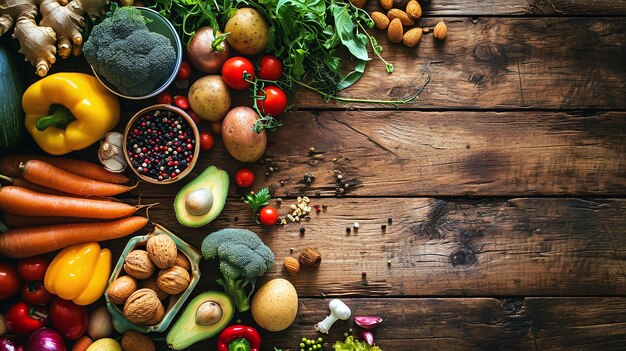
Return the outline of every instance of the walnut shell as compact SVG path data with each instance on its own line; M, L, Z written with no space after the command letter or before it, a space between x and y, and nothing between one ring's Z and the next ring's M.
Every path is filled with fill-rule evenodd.
M311 247L307 248L300 254L299 259L300 264L304 267L316 269L320 266L321 262L321 254L315 249Z
M123 309L123 314L126 319L134 323L140 324L150 320L155 314L159 308L162 305L154 291L149 289L140 289L136 291L127 299Z
M153 290L157 295L158 299L162 301L163 300L169 296L169 294L161 289L159 287L157 283L157 276L156 274L147 279L142 281L141 287Z
M156 351L156 347L153 341L149 337L142 333L135 331L127 331L123 336L121 340L121 345L124 351Z
M167 235L163 234L159 234L148 239L146 247L149 258L158 268L162 269L174 266L178 252L177 247L173 239Z
M151 318L144 322L140 324L144 325L149 326L158 324L163 319L165 314L165 310L163 304L159 303Z
M168 293L174 295L183 292L189 285L191 278L188 272L183 268L178 266L174 266L160 271L158 275L157 282L158 287L164 291Z
M119 277L109 284L109 286L107 290L107 294L111 302L115 304L124 304L130 295L137 290L138 286L137 281L133 277L126 275Z
M125 259L125 262L123 266L124 270L131 276L138 279L145 279L151 276L155 272L155 267L153 263L150 259L147 252L144 250L140 250L136 249L128 253Z
M189 260L185 254L179 251L178 251L176 259L174 266L178 266L183 268L188 271L191 271L191 264Z

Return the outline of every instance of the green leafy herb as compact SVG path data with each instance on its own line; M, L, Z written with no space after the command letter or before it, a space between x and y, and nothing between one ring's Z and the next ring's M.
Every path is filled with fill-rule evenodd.
M244 202L250 206L255 217L261 208L267 205L271 197L269 192L269 188L265 187L256 193L251 193L246 196Z

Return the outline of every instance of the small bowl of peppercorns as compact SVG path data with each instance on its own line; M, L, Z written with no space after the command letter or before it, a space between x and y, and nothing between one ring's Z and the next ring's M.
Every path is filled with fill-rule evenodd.
M123 152L129 166L138 177L147 182L155 184L171 184L183 178L193 170L199 154L199 132L192 118L181 109L170 105L159 104L147 107L136 113L127 124L124 134Z

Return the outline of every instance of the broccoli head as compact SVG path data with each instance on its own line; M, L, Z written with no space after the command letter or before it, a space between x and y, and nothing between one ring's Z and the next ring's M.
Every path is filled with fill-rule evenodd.
M239 312L247 311L250 307L249 299L255 288L256 279L270 269L274 263L274 256L272 252L254 232L244 229L222 229L207 236L202 242L201 251L205 259L220 258L220 270L224 279L218 279L217 283L232 297ZM246 285L251 285L251 293L246 293Z
M170 73L175 63L176 57L176 52L169 39L158 33L150 32L146 26L146 20L138 9L130 6L116 8L110 16L94 27L88 39L83 46L83 52L89 64L93 66L96 72L119 91L125 95L136 96L146 95L154 90Z

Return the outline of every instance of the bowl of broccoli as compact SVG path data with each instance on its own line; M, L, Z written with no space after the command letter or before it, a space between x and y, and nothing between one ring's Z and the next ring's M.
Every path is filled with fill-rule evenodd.
M91 33L83 48L83 52L95 75L102 84L113 93L123 98L136 100L149 98L157 95L164 90L173 82L180 67L183 53L181 42L172 24L164 17L154 10L141 7L119 7L113 8L109 16L93 28Z

